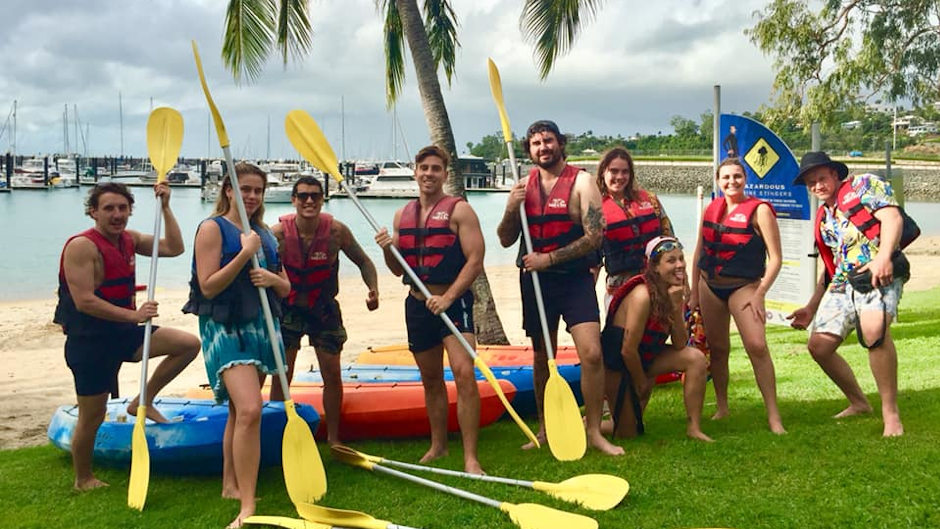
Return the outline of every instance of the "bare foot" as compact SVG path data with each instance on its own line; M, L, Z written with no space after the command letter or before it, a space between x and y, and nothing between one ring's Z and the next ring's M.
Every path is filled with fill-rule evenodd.
M726 409L723 410L719 409L716 413L712 415L711 420L720 420L728 416L730 412Z
M482 468L478 460L473 460L471 461L465 461L465 472L468 473L478 475L486 475Z
M81 480L82 481L76 480L74 483L74 489L79 492L83 492L109 486L109 484L100 480L94 477L90 477L92 478Z
M769 425L771 432L778 435L782 435L787 433L787 432L779 419L777 420L770 420Z
M540 445L544 446L547 445L547 439L546 435L543 430L536 434L537 441L538 440ZM537 448L536 444L531 441L521 446L521 450L529 450Z
M152 405L146 408L146 418L151 420L156 423L169 423L168 419L158 410ZM128 415L136 417L139 405L139 401L136 397L128 406L126 410Z
M225 499L231 499L236 500L240 499L239 491L237 487L227 487L223 486L221 497Z
M889 416L885 417L883 435L885 437L896 437L904 435L904 429L899 417L895 415L892 417Z
M426 452L426 454L418 461L421 463L425 463L444 457L448 455L448 451L446 448L442 450L433 447Z
M842 411L832 417L837 419L863 414L867 414L872 412L871 406L866 403L862 405L853 404L848 407Z
M689 438L705 442L714 442L714 440L705 434L700 430L687 430L687 435Z
M615 456L624 455L625 451L622 447L612 444L604 437L599 432L595 435L588 435L588 441L591 446L605 454Z
M254 513L254 505L249 506L243 506L239 514L225 529L237 529L242 527L244 523L244 519L253 515Z

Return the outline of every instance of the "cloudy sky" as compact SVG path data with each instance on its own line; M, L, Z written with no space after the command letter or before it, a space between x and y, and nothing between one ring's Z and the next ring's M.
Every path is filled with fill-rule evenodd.
M123 153L145 155L145 123L151 106L172 106L182 112L186 127L183 156L220 156L214 132L208 136L208 111L197 78L189 42L198 42L212 94L225 120L236 158L264 158L268 149L267 123L270 119L270 157L295 157L283 131L283 117L293 108L307 109L324 129L338 155L356 158L408 157L429 140L410 60L404 90L397 108L400 132L394 132L392 114L385 109L382 25L372 0L309 0L314 33L312 54L285 68L274 58L256 84L237 86L219 59L226 1L220 0L3 0L0 47L0 129L8 119L14 100L18 101L17 153L63 152L63 106L67 105L71 117L76 104L84 140L78 139L78 150L93 155L121 153L119 94L123 102ZM761 55L743 33L766 0L711 0L607 1L599 18L588 23L571 53L560 59L547 81L539 81L530 47L519 32L520 0L454 0L461 42L454 85L443 90L459 149L500 128L489 90L485 59L491 56L500 68L507 110L517 134L535 119L555 119L566 133L624 134L670 132L669 118L680 115L695 119L712 106L712 85L722 85L722 111L749 111L768 101L772 79L771 60ZM9 124L0 139L0 152L10 148L11 132ZM77 150L73 124L68 126L72 151Z

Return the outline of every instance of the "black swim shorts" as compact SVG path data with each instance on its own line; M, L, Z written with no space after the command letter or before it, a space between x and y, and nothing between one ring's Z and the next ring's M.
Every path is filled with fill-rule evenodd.
M117 396L117 374L123 362L135 362L136 351L143 345L146 326L142 325L126 328L128 329L97 335L68 336L65 345L65 357L68 367L72 370L76 392L80 396L91 396L109 392ZM152 329L155 333L159 326L153 325Z
M549 332L557 331L560 318L564 318L566 329L569 333L572 326L588 322L600 323L599 310L593 277L587 270L582 273L540 273L539 277ZM523 312L523 327L527 335L541 343L542 335L541 325L535 296L531 274L520 271Z
M409 349L413 353L425 351L443 343L444 338L452 334L440 316L432 313L426 306L424 301L408 295L405 301L405 310ZM474 297L472 291L468 290L460 298L456 299L445 312L460 333L474 333L473 309Z

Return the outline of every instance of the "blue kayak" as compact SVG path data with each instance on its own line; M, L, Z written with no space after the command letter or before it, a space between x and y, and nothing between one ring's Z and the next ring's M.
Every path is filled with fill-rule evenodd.
M212 400L177 398L156 398L153 404L170 422L166 424L159 424L148 420L145 429L152 471L176 474L195 474L218 473L222 471L222 444L225 425L228 415L228 404L219 405ZM109 400L106 418L97 433L94 449L95 464L129 467L131 458L131 438L136 417L126 415L129 398ZM279 465L281 461L282 434L287 421L283 402L265 402L262 410L261 429L261 465ZM72 435L78 416L77 405L59 407L53 416L47 431L49 440L60 449L70 451ZM321 418L311 405L295 404L298 415L315 431Z
M413 366L397 365L376 365L354 364L342 367L342 377L344 382L372 383L389 382L417 382L421 380L419 369ZM510 381L516 388L516 394L512 402L514 408L521 416L531 416L537 414L534 389L533 370L532 366L496 366L490 368L496 378ZM559 375L571 386L579 405L583 404L580 382L580 365L558 365ZM294 381L313 382L323 382L319 370L311 369L310 371L295 373ZM444 367L444 378L448 381L453 380L453 373L449 367ZM482 373L476 368L475 373L478 380L484 380Z

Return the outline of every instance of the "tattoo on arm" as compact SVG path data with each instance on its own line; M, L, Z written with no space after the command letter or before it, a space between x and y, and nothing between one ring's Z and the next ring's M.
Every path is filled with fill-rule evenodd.
M585 223L584 227L585 235L569 244L552 252L553 259L555 264L566 262L582 257L597 249L600 245L603 237L604 219L602 212L596 205L590 204L584 217Z

